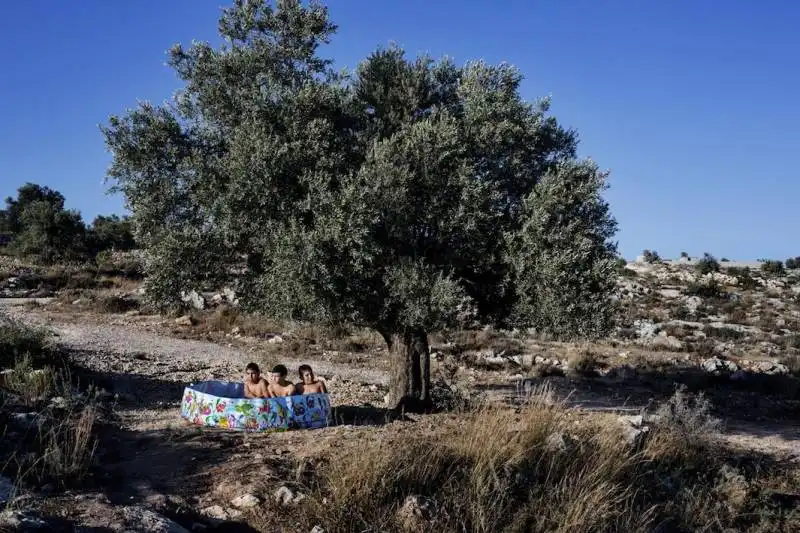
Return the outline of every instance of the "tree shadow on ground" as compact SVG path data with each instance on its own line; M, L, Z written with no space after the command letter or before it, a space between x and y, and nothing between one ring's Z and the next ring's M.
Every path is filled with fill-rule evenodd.
M714 415L722 419L726 428L726 434L744 438L770 439L780 444L785 450L795 445L800 452L800 426L797 422L797 414L800 410L800 399L798 395L800 380L790 375L745 374L734 380L730 375L716 375L699 368L683 367L640 370L625 379L614 379L601 377L571 379L563 377L530 378L533 386L544 386L568 407L600 412L606 411L627 414L653 410L670 398L679 387L685 387L686 391L695 394L701 393L712 402ZM510 405L519 406L525 402L525 394L513 384L478 386L479 390Z
M335 406L332 410L332 425L372 425L372 426L389 424L396 421L414 421L403 413L397 410L377 407L369 405L362 406Z
M117 396L116 401L122 405L129 404L147 408L162 407L180 402L183 391L188 383L175 380L166 380L143 374L101 371L91 369L75 361L74 357L68 357L68 366L70 378L74 386L84 390L89 387L93 387L97 390L102 390Z

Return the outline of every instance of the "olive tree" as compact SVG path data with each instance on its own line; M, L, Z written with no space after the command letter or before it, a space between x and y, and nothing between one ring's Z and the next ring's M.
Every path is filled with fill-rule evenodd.
M225 44L216 49L205 42L171 49L170 63L185 84L172 103L162 106L143 104L121 116L112 116L103 130L113 161L108 174L133 214L137 242L149 252L147 292L156 304L178 304L181 292L202 285L234 285L244 307L291 319L349 323L373 328L381 333L393 355L391 399L395 406L424 407L430 399L428 332L469 319L491 324L541 327L561 336L605 334L610 324L615 225L600 194L606 179L592 164L576 160L576 135L549 116L549 101L527 102L520 97L521 74L512 66L471 62L459 67L447 59L409 58L398 47L380 49L365 58L353 73L335 72L318 50L336 31L324 6L284 0L273 5L262 0L239 0L222 13L219 28Z

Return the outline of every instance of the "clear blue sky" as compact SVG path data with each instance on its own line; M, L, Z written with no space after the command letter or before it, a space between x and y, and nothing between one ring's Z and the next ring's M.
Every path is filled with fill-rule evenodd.
M477 58L514 63L525 73L524 96L529 99L552 94L554 115L581 133L581 152L612 171L607 197L622 229L618 235L621 251L629 258L650 247L668 258L684 250L694 255L707 251L733 259L778 258L800 255L800 183L796 155L800 155L800 3L787 0L724 2L713 0L513 0L491 3L473 0L339 0L331 3L331 16L341 29L325 52L341 66L352 67L377 46L396 41L412 55L427 51L435 57L447 54L459 62ZM5 3L0 26L0 190L3 199L28 180L61 190L69 207L80 209L85 219L122 210L122 198L106 195L102 179L110 159L97 125L143 99L162 103L179 85L164 61L172 43L215 39L219 9L227 0L83 0L77 1L27 0Z

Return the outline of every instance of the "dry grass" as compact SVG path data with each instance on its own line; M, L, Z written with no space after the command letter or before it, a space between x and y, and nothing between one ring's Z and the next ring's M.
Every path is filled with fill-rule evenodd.
M95 447L94 430L97 412L93 404L74 397L67 369L63 367L46 341L46 332L8 321L0 329L0 350L4 357L3 366L7 366L7 359L14 358L13 372L4 374L0 387L0 463L3 467L1 473L15 480L21 485L30 482L37 484L52 482L65 486L83 480L91 463ZM59 398L55 404L49 402L54 398Z
M702 403L677 395L652 426L643 446L633 447L620 438L620 426L604 417L584 420L551 399L547 391L539 391L522 411L489 406L462 416L458 428L442 427L436 438L410 436L390 444L377 441L362 442L356 462L350 452L332 456L308 488L310 495L300 517L291 517L291 525L305 532L318 523L328 532L374 531L403 532L465 532L720 531L727 527L737 531L769 531L761 527L778 513L755 508L757 499L742 497L742 486L749 491L769 473L758 468L749 473L740 473L727 462L723 447L713 438L715 425ZM800 516L793 514L788 527L800 525Z
M567 374L571 377L580 377L589 378L598 376L598 370L604 366L603 358L594 351L587 347L583 347L575 352L571 353L569 357L569 365Z

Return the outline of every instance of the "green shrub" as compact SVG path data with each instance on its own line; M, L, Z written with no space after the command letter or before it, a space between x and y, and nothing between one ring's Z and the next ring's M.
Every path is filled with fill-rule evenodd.
M800 268L800 256L797 256L799 257L790 258L785 261L785 267L788 269L796 269Z
M0 368L11 368L19 361L28 357L35 362L48 359L51 354L46 331L42 329L33 328L12 320L0 322Z
M704 253L704 256L697 262L695 267L697 272L702 275L714 272L719 272L720 268L719 262L712 255L708 253Z
M708 298L721 299L727 297L727 293L718 281L714 280L710 280L708 283L702 283L692 282L685 288L684 293L689 296L698 296L702 298Z

